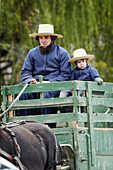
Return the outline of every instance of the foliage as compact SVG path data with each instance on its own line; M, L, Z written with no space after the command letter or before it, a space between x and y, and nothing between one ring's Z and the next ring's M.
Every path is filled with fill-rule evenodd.
M87 52L95 55L95 66L99 71L101 77L106 81L113 82L113 71L112 67L113 63L112 57L113 53L113 24L112 20L113 16L113 1L111 0L105 1L107 0L94 0L96 1L90 0L29 0L6 0L0 0L0 35L1 39L0 44L0 49L1 53L0 60L4 58L11 61L12 65L13 74L9 84L17 83L21 81L20 76L20 71L27 54L29 50L37 45L35 39L29 37L29 33L36 32L38 31L38 25L42 23L46 23L53 24L55 29L55 33L63 34L63 39L56 40L56 44L57 43L62 46L67 50L68 50L71 56L73 51L78 48L85 48ZM5 84L4 78L4 74L1 74L1 84Z
M106 82L107 82L109 78L109 82L112 82L113 78L113 74L111 74L113 71L113 67L108 67L107 69L107 64L104 62L100 60L100 61L95 63L95 66L98 70L100 74L102 79Z

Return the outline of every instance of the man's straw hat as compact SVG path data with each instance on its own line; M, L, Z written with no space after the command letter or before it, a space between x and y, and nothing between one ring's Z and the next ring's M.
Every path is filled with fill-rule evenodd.
M69 60L68 61L68 62L73 63L78 60L82 59L86 59L84 58L88 59L89 62L91 60L95 57L92 55L88 55L85 50L81 48L82 49L78 49L73 52L73 58Z
M54 34L54 29L53 25L49 24L40 24L39 26L38 33L33 33L28 35L31 37L35 37L34 38L37 36L43 36L44 34L44 36L48 35L55 36L58 38L62 38L63 36L59 34Z

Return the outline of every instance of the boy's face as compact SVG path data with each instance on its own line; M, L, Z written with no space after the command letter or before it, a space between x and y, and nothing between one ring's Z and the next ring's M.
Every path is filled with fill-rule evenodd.
M76 63L77 67L81 69L85 69L87 64L87 60L85 59L79 59L81 60L77 60Z

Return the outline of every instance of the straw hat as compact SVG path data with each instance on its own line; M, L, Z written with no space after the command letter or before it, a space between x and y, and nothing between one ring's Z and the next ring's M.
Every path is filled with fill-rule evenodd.
M62 38L63 36L59 34L54 34L54 29L53 25L49 24L40 24L39 26L38 33L33 33L28 35L31 37L35 37L34 38L37 36L47 35L56 36L58 38Z
M88 55L85 50L81 48L82 49L78 49L73 52L73 58L69 60L68 61L68 62L73 63L77 60L84 59L86 59L84 58L88 59L89 62L91 60L95 57L92 55Z

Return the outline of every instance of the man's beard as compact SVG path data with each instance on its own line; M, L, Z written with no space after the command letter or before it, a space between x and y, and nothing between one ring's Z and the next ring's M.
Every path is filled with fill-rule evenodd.
M50 50L51 51L53 44L52 42L50 45L49 45L45 48L44 49L41 45L39 48L41 53L44 54L49 54Z

